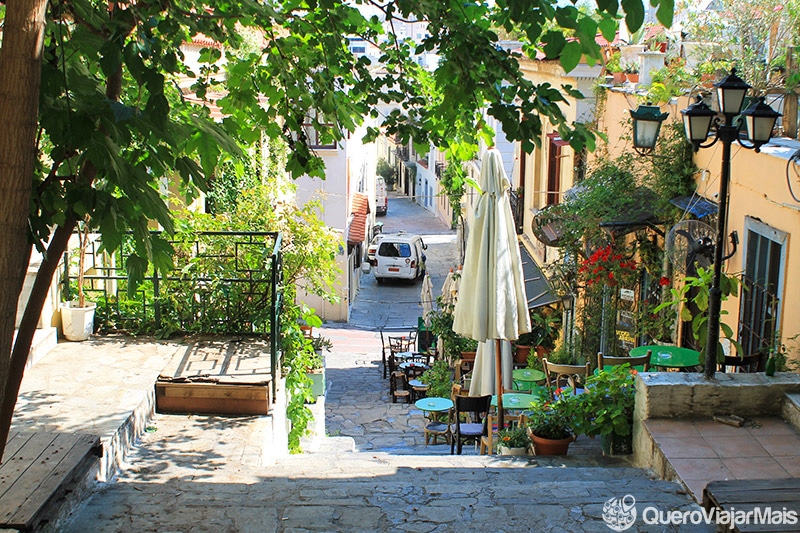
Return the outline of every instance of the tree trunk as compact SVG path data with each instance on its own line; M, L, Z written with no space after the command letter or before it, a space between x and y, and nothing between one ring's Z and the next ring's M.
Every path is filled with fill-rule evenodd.
M0 276L4 290L0 292L0 398L4 402L12 394L15 400L18 388L9 387L10 356L16 318L17 304L27 270L31 248L28 238L28 219L32 181L36 158L36 136L46 0L7 0L0 60L0 164L0 236ZM6 439L2 438L0 458L5 446Z

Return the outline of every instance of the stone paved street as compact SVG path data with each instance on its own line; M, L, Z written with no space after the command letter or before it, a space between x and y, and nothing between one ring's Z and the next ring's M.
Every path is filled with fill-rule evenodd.
M446 445L423 447L421 414L408 405L388 403L388 383L380 377L380 339L374 331L326 328L322 333L332 339L335 348L327 357L329 384L327 397L313 407L317 413L323 409L329 437L308 439L304 445L310 452L292 457L273 453L268 427L259 417L232 417L157 415L141 443L126 458L127 465L114 481L98 486L98 492L79 508L63 532L157 531L162 532L213 532L384 531L439 532L462 531L508 532L517 531L592 532L611 531L602 519L604 502L630 494L636 498L639 513L649 504L661 510L698 510L692 499L675 483L653 480L647 471L630 468L624 460L608 460L599 455L594 441L576 442L566 458L478 456L468 444L463 456L450 456ZM703 526L647 526L639 519L630 531L707 531Z

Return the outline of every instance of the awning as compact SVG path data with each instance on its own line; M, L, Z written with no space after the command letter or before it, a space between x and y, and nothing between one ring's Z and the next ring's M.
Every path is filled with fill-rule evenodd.
M366 239L366 226L367 216L369 212L369 199L367 195L363 193L357 192L353 194L351 215L347 235L347 243L353 245L363 243Z
M521 242L519 245L523 271L528 310L561 301L559 297L555 295L547 279L538 265Z
M347 243L353 245L363 243L366 239L366 229L367 213L362 214L355 214L351 215L347 236Z
M691 214L697 218L702 218L718 212L718 204L698 195L693 195L691 196L687 196L675 198L669 201L674 205L682 210Z

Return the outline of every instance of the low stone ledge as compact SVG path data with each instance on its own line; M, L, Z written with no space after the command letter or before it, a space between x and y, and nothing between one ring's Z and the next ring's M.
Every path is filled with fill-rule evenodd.
M638 467L651 468L660 479L675 480L677 475L667 459L655 443L647 425L647 420L670 418L709 418L718 414L734 414L745 417L760 416L781 416L797 428L800 423L800 411L794 410L797 424L787 416L788 404L794 399L800 399L800 373L778 373L770 378L764 374L727 373L717 373L714 380L706 380L702 373L664 372L639 373L636 380L636 398L633 431L634 465Z
M800 374L792 373L778 373L772 377L757 373L752 374L740 373L717 373L714 380L706 380L702 373L664 372L640 373L636 381L636 400L635 417L642 420L652 418L693 418L710 417L716 414L734 413L741 416L779 416L786 393L800 393Z

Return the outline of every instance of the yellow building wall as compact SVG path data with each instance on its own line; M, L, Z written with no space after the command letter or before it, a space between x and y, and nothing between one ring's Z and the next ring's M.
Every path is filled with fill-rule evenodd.
M745 224L748 217L787 234L784 250L782 285L779 289L778 327L790 358L800 363L800 313L794 312L793 305L800 296L800 246L793 245L792 233L800 234L800 203L794 201L789 192L786 175L788 158L800 147L800 141L779 138L763 148L760 154L734 143L731 152L731 179L729 189L729 202L727 232L737 231L740 243L736 253L724 264L724 272L739 276L745 269ZM605 149L612 158L632 148L630 141L632 130L628 110L636 108L640 103L633 94L607 90L601 122L608 136L608 144L604 143L595 156ZM722 161L722 143L717 143L712 147L701 149L695 154L694 160L699 170L695 176L698 194L718 202ZM739 317L739 297L723 302L723 310L728 312L721 320L735 328ZM689 106L689 99L683 96L676 103L660 105L661 110L670 114L668 121L681 121L680 110ZM800 194L800 179L796 178L793 169L789 167L789 174L794 178L796 194Z

